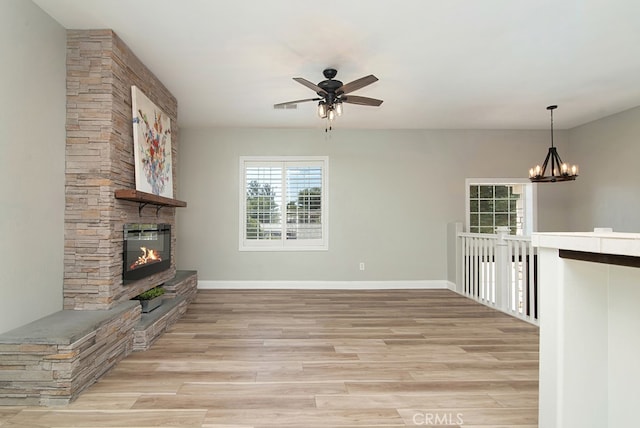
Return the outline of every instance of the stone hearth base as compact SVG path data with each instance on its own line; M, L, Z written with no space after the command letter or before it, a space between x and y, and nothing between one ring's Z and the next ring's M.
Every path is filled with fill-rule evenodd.
M139 301L126 301L109 310L83 311L63 310L0 335L0 405L62 405L70 403L84 390L96 381L135 349L145 349L186 311L186 307L195 297L197 282L197 271L180 271L168 286L180 291L175 295L175 301L168 303L164 315L155 319L142 319Z
M132 351L134 326L140 318L141 309L138 302L130 301L119 305L113 309L101 311L81 311L63 310L8 332L0 336L0 405L64 405L75 399L80 392L90 385Z
M160 307L149 313L143 313L140 320L136 325L134 329L134 338L133 351L140 351L146 350L172 325L186 312L188 303L192 302L195 299L197 291L197 271L188 271L177 271L175 277L162 285L165 290L164 301Z

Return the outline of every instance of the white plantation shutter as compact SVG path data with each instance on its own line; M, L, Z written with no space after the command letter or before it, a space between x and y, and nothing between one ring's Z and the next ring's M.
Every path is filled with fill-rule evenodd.
M287 192L286 196L287 206L286 239L322 239L322 207L321 194L322 188L322 166L306 163L286 167L286 186Z
M240 162L241 183L240 196L240 250L327 250L327 188L328 157L279 157L241 157Z
M243 229L245 233L245 239L258 240L280 239L282 227L282 166L278 164L271 165L267 164L247 166L245 172L245 194L246 202L245 217L246 225Z

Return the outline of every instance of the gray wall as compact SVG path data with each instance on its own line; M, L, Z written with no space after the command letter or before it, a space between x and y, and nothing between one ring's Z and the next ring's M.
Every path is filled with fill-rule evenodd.
M0 333L61 309L62 302L64 191L65 119L65 48L66 38L64 29L30 1L18 0L2 0L0 4L0 55L2 63L0 70L0 208L0 270Z
M611 227L618 232L640 232L640 170L639 166L640 154L640 107L639 107L572 129L569 133L571 162L579 164L581 175L573 185L570 201L571 211L570 229L574 231L589 231L596 227Z
M178 210L178 268L197 269L201 280L306 280L329 281L416 280L447 280L447 222L464 221L465 197L465 179L472 177L525 177L530 166L543 161L549 142L548 131L487 131L341 130L337 128L327 136L322 130L266 129L182 129L178 178L178 195L189 203L187 208ZM243 155L328 155L330 160L330 189L329 252L238 252L239 157ZM539 188L539 201L549 209L539 220L540 230L561 230L566 227L566 184ZM566 133L558 132L559 150L566 149ZM359 271L357 264L366 262L366 271Z

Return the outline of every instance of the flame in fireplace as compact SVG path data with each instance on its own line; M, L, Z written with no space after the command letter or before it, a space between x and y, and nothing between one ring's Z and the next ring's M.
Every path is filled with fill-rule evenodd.
M142 250L142 255L138 257L136 261L130 265L129 269L134 269L144 265L156 262L160 262L162 260L159 254L156 250L144 247L140 247L141 252Z

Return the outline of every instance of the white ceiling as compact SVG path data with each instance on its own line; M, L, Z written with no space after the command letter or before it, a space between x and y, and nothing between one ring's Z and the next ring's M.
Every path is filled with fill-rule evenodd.
M321 71L329 66L339 69L337 78L345 83L372 73L381 80L352 94L385 100L380 107L346 105L344 115L336 121L335 127L383 129L542 129L550 127L546 105L559 104L553 118L557 129L569 128L640 105L640 0L334 0L312 1L290 0L32 0L67 29L112 28L178 99L180 126L253 127L324 127L324 122L316 116L314 102L300 104L297 110L273 110L274 103L314 97L314 92L291 79L299 76L316 83L324 79Z

